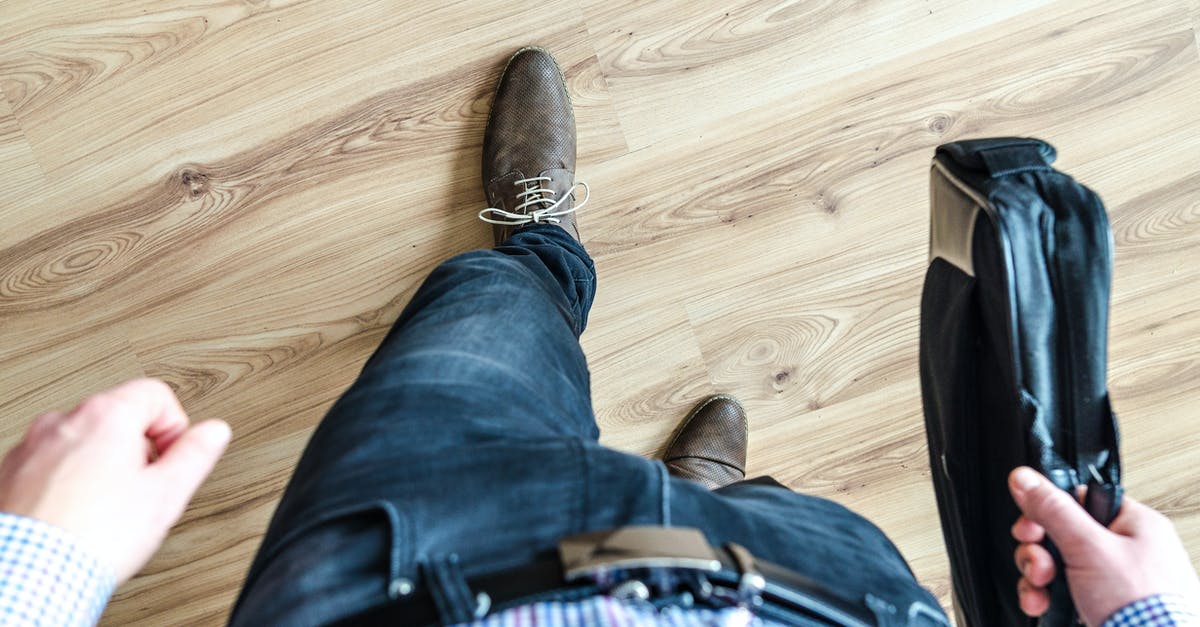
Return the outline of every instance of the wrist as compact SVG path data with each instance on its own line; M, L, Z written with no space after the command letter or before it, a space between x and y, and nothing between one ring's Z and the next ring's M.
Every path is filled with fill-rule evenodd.
M1163 627L1177 625L1200 625L1200 607L1196 606L1196 601L1177 594L1155 594L1137 600L1127 604L1116 611L1102 623L1102 627Z
M115 587L113 570L80 544L73 535L53 525L30 517L0 512L0 568L5 574L0 580L0 614L27 618L27 622L42 624L91 625L96 623Z

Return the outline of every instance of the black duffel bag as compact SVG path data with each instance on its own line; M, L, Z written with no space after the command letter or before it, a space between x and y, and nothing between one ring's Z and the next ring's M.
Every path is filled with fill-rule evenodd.
M1104 207L1095 193L1052 167L1055 149L1037 139L997 138L955 142L938 147L931 169L931 244L921 304L920 375L933 481L951 567L958 624L971 626L1035 624L1019 610L1011 526L1020 514L1007 491L1006 476L1015 466L1029 465L1046 475L1059 487L1074 494L1079 486L1088 486L1084 507L1105 526L1119 511L1121 495L1117 429L1106 389L1107 320L1112 262L1112 240ZM1047 544L1060 569L1050 588L1051 608L1039 621L1042 626L1074 625L1075 614L1057 550Z

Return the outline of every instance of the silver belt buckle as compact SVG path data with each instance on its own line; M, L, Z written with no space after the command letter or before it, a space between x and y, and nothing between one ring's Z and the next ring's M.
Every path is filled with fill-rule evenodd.
M717 572L721 570L721 562L703 534L698 529L678 527L630 526L605 531L584 533L568 537L559 542L559 554L563 567L565 579L569 582L584 579L590 579L602 584L611 581L614 572L636 569L656 569L665 568L694 570L704 572Z

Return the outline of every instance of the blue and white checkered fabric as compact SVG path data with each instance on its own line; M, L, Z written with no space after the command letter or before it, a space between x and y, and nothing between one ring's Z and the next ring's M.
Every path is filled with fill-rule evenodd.
M543 602L502 611L469 625L475 627L641 627L661 626L682 627L783 627L777 623L766 621L743 608L709 609L670 607L657 609L645 603L631 603L607 596L598 596L572 602Z
M114 588L114 577L109 568L77 545L67 532L46 523L22 516L0 513L0 625L73 626L93 625L97 622Z
M573 602L543 602L501 612L469 625L473 627L594 627L617 625L624 627L654 627L668 625L682 627L732 627L755 626L768 627L776 624L761 619L744 609L732 608L722 610L672 607L657 610L644 604L634 604L610 597L599 596ZM1178 595L1159 595L1136 601L1118 611L1104 623L1103 627L1163 627L1200 625L1200 615L1195 605Z
M1104 623L1103 627L1163 627L1200 625L1200 610L1194 602L1177 595L1155 595L1129 604L1116 612Z

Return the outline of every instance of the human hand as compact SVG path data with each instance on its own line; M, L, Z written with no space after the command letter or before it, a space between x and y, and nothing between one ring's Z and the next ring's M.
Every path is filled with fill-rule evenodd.
M37 417L21 442L0 462L0 510L41 520L69 532L83 548L112 568L118 585L130 578L149 560L226 447L231 435L228 424L213 419L189 427L189 420L170 388L159 380L143 379L130 381L86 399L70 412L50 412Z
M1120 512L1107 529L1091 517L1076 500L1031 468L1019 467L1009 474L1009 490L1023 514L1012 527L1012 535L1020 543L1014 555L1018 570L1022 573L1017 585L1020 606L1028 616L1039 616L1048 610L1049 598L1046 588L1056 575L1055 564L1049 552L1039 544L1047 534L1062 554L1071 594L1080 617L1089 625L1098 626L1119 609L1132 602L1152 595L1172 593L1191 599L1200 598L1200 583L1186 551L1170 520L1159 512L1131 498L1123 498Z

